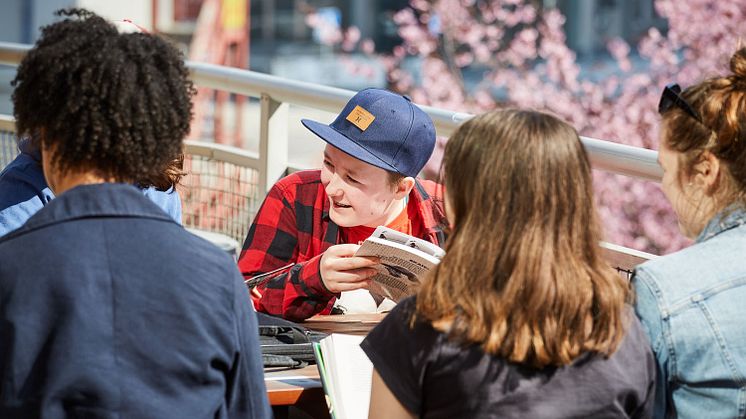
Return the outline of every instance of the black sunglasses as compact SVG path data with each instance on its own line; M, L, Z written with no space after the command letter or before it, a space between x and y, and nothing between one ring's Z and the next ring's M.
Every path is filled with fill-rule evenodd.
M701 123L703 123L701 118L697 112L693 108L680 94L682 90L680 86L676 83L670 83L664 87L658 107L658 111L661 115L671 109L671 107L676 106Z

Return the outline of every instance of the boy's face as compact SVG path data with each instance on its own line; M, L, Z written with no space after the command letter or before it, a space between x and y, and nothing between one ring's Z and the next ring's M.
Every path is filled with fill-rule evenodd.
M396 205L396 189L389 184L388 173L384 170L361 161L330 145L326 145L324 152L324 159L321 174L321 180L330 201L330 219L342 227L366 226L373 227L386 224L394 211L400 211L401 207Z

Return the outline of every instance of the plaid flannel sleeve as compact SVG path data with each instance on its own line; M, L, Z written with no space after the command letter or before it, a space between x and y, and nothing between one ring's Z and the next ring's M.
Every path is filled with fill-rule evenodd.
M326 289L320 277L319 266L321 255L317 255L307 260L299 260L298 235L293 194L276 184L267 195L251 226L238 261L239 269L246 280L263 273L286 267L275 274L269 276L251 295L257 310L295 321L303 320L319 313L331 311L335 295Z

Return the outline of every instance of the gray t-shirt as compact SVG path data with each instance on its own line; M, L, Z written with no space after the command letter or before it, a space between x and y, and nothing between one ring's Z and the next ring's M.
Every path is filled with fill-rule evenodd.
M558 368L550 367L539 370L506 361L502 358L486 354L476 345L463 346L448 340L446 335L433 329L429 323L418 321L410 328L410 319L415 307L415 298L410 298L401 302L367 337L361 345L385 383L402 405L422 418L646 418L651 417L654 398L655 380L655 361L638 319L629 311L626 334L618 350L607 359L595 354L584 354L570 365Z

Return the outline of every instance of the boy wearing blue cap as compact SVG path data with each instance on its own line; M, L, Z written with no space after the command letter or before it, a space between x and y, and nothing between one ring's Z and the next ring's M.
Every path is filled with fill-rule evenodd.
M341 292L367 288L377 260L353 256L359 245L380 224L442 246L445 239L443 227L446 223L439 184L415 178L431 155L435 144L435 132L432 120L406 97L382 89L367 89L355 94L331 125L303 119L303 125L326 142L322 169L296 172L278 181L270 191L256 216L247 236L238 262L240 270L247 280L263 274L268 276L251 294L257 310L292 320L302 320L317 314L328 314Z

